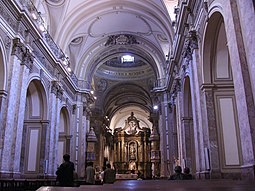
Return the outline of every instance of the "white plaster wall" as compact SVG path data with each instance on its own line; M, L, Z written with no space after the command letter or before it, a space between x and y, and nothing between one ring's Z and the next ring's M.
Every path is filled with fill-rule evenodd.
M29 132L29 137L28 135L29 141L28 149L29 147L28 153L27 170L28 171L32 172L37 170L37 156L39 152L38 149L39 140L38 142L39 136L39 129L33 129L31 128Z
M253 93L254 101L255 99L255 74L254 76L255 70L255 47L254 45L255 41L255 37L254 33L255 29L255 9L253 4L254 0L245 0L245 4L243 0L237 0L238 9L239 13L243 39L245 47L245 52L249 67Z
M237 133L236 129L237 129L235 121L234 111L233 100L231 97L227 97L223 98L219 98L219 106L221 117L220 115L221 123L221 128L223 141L224 147L225 161L225 165L240 165L239 155L239 151L237 137Z

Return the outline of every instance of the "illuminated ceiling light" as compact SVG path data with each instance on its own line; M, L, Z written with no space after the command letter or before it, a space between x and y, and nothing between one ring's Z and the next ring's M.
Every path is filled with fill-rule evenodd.
M158 105L154 105L153 108L154 110L158 110Z
M97 98L95 95L94 97L95 101Z
M92 89L90 92L93 96L94 92Z
M68 65L68 62L65 58L63 61L63 65L66 66Z
M70 73L72 71L69 65L67 68L67 71Z
M35 12L33 11L31 14L32 18L35 20L37 20L37 16Z
M134 62L134 56L129 55L125 55L121 57L121 61L122 63L129 62Z
M39 24L39 28L43 33L45 30L45 26L44 28L43 24Z

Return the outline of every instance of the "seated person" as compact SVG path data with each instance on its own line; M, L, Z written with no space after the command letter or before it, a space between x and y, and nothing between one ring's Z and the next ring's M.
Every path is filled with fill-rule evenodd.
M184 173L183 175L181 166L176 166L174 170L176 172L174 174L170 176L169 180L184 180Z
M116 177L116 173L115 170L111 169L111 165L108 163L106 167L107 167L103 174L103 183L107 183L111 184L115 182Z
M57 170L56 173L57 177L57 181L60 186L73 186L74 182L74 172L75 168L74 167L74 163L70 161L70 156L69 154L65 154L63 157L64 161Z
M184 170L184 179L187 180L191 180L192 179L192 175L190 173L190 169L187 167L185 167Z

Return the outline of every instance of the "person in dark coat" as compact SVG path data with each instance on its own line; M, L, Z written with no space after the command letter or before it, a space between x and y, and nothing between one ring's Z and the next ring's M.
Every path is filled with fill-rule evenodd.
M106 167L107 167L103 174L103 183L106 183L111 184L115 182L116 177L116 173L114 169L111 169L111 165L108 163Z
M191 180L192 179L192 175L190 173L190 169L187 167L185 167L184 170L184 179L187 180Z
M63 157L64 161L59 167L56 172L57 177L57 181L59 184L59 186L63 186L68 187L73 186L74 180L74 173L75 169L74 167L74 163L70 161L70 156L69 154L65 154Z
M169 180L184 180L184 173L183 175L181 166L176 166L174 170L176 172L174 174L170 176Z

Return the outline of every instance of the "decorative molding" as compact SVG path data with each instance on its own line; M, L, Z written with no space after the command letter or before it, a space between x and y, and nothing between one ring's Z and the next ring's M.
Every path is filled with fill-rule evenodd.
M22 44L19 38L15 38L14 40L13 38L13 43L12 50L11 54L17 56L19 59L20 60L22 61L23 55L26 51L26 48L23 43Z
M21 43L20 39L16 38L14 39L13 40L12 55L14 55L18 57L21 62L21 65L25 65L31 70L33 64L34 58L34 57L30 52L28 48L27 49L23 43Z
M63 93L63 89L61 85L58 81L52 81L51 84L51 93L55 94L57 98L58 98L62 99Z
M6 6L8 5L5 5L4 1L0 1L0 16L4 17L3 18L11 28L15 31L17 31L17 20L13 17L15 16L12 16L10 12L6 10Z
M118 35L113 35L109 36L107 42L106 40L105 46L118 45L126 45L139 44L136 39L135 36L126 34L122 34Z
M191 59L192 61L192 56L193 50L198 48L198 44L196 31L194 30L190 30L185 40L183 50L183 54L182 52L183 57L187 59L187 61L188 63Z

